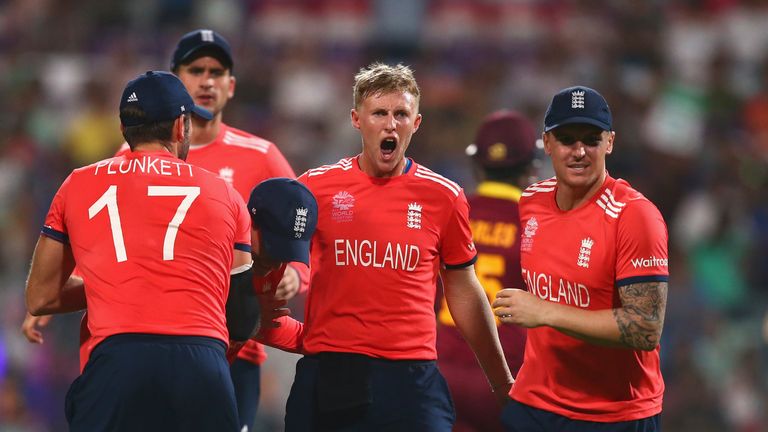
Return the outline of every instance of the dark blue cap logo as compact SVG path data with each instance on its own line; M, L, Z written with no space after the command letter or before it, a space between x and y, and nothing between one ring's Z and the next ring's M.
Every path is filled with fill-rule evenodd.
M286 262L302 262L309 265L309 244L317 224L318 210L317 203L313 194L306 186L296 180L287 178L274 178L263 181L254 188L250 196L248 206L254 226L260 230L262 244L271 258Z
M171 70L174 71L183 64L188 63L195 58L195 54L204 52L218 59L225 68L232 69L233 63L230 45L227 40L218 33L212 30L204 29L199 29L183 35L173 53L171 61Z
M582 86L576 86L563 89L554 96L545 116L544 127L545 132L566 124L590 124L607 131L612 130L612 118L610 110L606 101L601 94L590 88Z
M125 126L134 126L156 122L174 120L185 113L194 113L207 120L212 120L212 114L208 111L195 105L183 84L176 76L168 72L156 71L148 71L128 83L123 92L120 103L120 121ZM142 116L132 116L122 111L129 106L135 106L143 112Z

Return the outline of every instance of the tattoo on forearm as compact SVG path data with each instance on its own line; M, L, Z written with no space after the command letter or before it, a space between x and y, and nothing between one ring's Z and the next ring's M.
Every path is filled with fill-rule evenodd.
M633 348L645 350L652 350L658 345L662 332L667 298L668 284L664 282L651 282L627 285L619 288L619 295L623 306L612 310L621 334L620 339L623 344Z

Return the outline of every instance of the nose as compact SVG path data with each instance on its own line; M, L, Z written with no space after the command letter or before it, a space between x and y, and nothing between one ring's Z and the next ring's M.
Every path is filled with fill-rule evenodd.
M394 115L390 114L387 118L386 124L385 125L387 129L387 131L392 131L396 130L397 122Z
M586 154L585 146L583 142L580 140L574 144L574 148L575 156L579 159L583 158Z

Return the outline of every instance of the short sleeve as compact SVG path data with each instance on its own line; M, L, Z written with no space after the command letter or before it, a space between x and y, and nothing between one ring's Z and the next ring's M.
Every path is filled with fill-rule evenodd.
M69 186L71 182L72 174L70 174L65 180L55 195L53 199L45 220L44 224L41 230L41 234L63 243L69 243L68 230L66 224L66 220L65 205Z
M247 252L251 252L251 219L244 201L242 197L231 186L227 185L229 193L233 202L236 222L235 239L235 249Z
M667 281L669 273L668 266L668 234L666 225L658 209L650 202L646 200L631 201L622 213L619 222L617 237L616 285L620 286L642 282Z
M440 254L442 261L447 268L463 268L475 263L477 253L472 238L471 230L469 222L469 205L462 189L454 202L453 207L443 233L440 246Z

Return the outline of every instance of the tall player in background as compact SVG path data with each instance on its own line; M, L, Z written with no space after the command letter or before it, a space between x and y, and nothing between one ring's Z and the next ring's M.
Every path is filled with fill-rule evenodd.
M668 275L667 228L658 209L625 181L611 177L606 170L606 156L613 151L615 136L609 107L602 95L590 88L578 86L563 89L554 96L545 116L543 139L545 152L551 157L555 177L532 185L523 192L520 207L522 227L521 256L522 272L528 291L512 288L500 291L493 306L503 323L529 328L524 361L510 394L513 399L503 410L502 420L507 431L658 431L664 386L660 370L659 345L666 307Z
M423 117L418 112L420 91L410 69L402 65L392 66L376 63L360 70L355 79L351 124L361 132L362 153L333 164L310 170L298 178L315 194L320 212L311 250L312 274L304 328L295 321L261 332L262 339L282 349L306 354L298 363L286 410L286 431L360 430L450 431L455 415L448 388L436 365L434 302L437 278L442 276L447 302L459 330L473 349L490 383L485 390L498 389L503 402L512 380L502 352L490 306L472 267L476 257L469 226L467 201L460 186L405 157L405 153Z
M177 77L167 72L147 72L127 84L120 101L121 130L132 151L76 170L64 182L54 198L33 257L26 293L28 311L34 315L69 312L86 307L93 350L82 374L73 383L66 397L66 416L72 431L239 430L233 389L224 355L228 338L247 339L258 323L258 301L250 301L250 308L229 308L229 298L256 298L253 292L250 247L250 220L244 202L232 187L210 172L183 162L188 152L192 113L210 119L212 115L195 104ZM76 263L85 285L63 287Z
M235 93L236 79L233 73L233 59L230 44L217 32L205 29L199 29L186 34L179 40L171 59L170 68L181 80L196 103L213 113L211 121L197 116L192 118L195 127L192 132L190 149L187 161L192 164L209 170L228 182L247 200L252 189L263 180L275 177L295 178L295 173L277 147L271 142L225 124L222 119L225 107ZM267 359L262 345L250 340L240 352L231 369L242 424L252 430L260 395L260 365ZM307 285L309 275L308 268L302 264L292 263L287 268L276 292L280 299L289 299ZM42 343L42 336L36 327L46 325L47 319L28 316L21 329L31 342ZM125 144L117 155L125 154L129 149ZM88 359L86 352L82 357L81 363Z
M474 268L490 302L495 298L497 292L506 287L523 287L520 264L520 230L518 204L522 190L536 180L536 145L537 135L531 121L515 111L498 111L487 116L477 132L475 142L467 147L467 154L471 156L480 182L475 193L467 197L470 207L469 215L473 238L478 254ZM488 391L482 371L478 366L474 355L457 329L443 298L438 315L437 340L438 364L448 383L456 409L455 432L484 432L501 431L500 408ZM526 330L517 326L502 326L497 330L511 372L514 377L522 364Z

